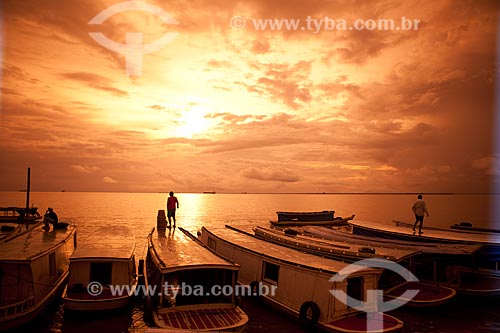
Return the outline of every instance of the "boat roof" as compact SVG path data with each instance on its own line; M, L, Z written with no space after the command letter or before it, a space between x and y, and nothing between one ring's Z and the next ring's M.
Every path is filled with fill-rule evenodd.
M209 228L203 227L202 232L207 232L220 239L233 245L247 250L268 258L284 262L292 265L309 268L315 270L323 271L328 273L335 274L352 264L325 258L315 255L306 253L262 240L245 233L236 231L229 228ZM362 267L359 271L366 273L370 271L379 271L379 269L370 268L366 267Z
M324 251L329 251L331 254L356 256L360 256L359 260L365 257L359 252L360 246L350 242L337 240L333 241L323 240L302 235L288 236L282 231L258 226L255 230L256 235L259 232L272 237L288 242L292 242L303 247L314 249L315 248L320 248ZM376 252L371 256L382 257L387 260L400 261L421 253L421 250L415 248L409 249L383 247L366 243L364 246L370 245L368 246Z
M379 222L355 220L347 222L353 226L364 228L377 230L379 232L383 231L389 233L402 234L406 236L412 236L416 239L422 240L426 240L430 242L444 240L448 242L456 241L457 242L471 243L494 244L500 244L500 235L472 233L461 233L444 230L428 229L424 229L424 233L419 236L414 235L412 228L406 225L398 225L392 222L388 223L389 222L383 223Z
M135 245L135 238L134 234L130 228L125 226L111 225L109 226L101 227L96 230L82 242L78 246L70 258L71 261L75 261L91 259L102 259L129 260L134 255Z
M43 224L41 223L32 228L0 244L0 262L8 262L31 261L46 253L51 251L61 243L65 241L76 232L76 226L70 225L65 229L54 229L47 231L43 229Z
M305 233L305 237L310 237L320 239L332 239L344 241L355 244L364 245L377 246L387 248L395 248L421 250L422 253L448 255L470 255L480 250L482 246L481 244L443 243L418 242L414 241L383 238L360 235L314 226L305 226L300 231Z
M215 268L234 270L238 270L240 265L231 262L216 254L200 243L190 237L181 230L173 229L166 232L157 232L153 231L149 236L150 254L154 255L160 269L165 273L181 270L190 269Z

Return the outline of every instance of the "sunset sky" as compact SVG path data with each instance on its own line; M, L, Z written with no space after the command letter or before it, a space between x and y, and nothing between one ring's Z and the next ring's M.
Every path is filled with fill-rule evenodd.
M1 26L0 190L17 190L25 187L26 168L31 166L33 191L115 191L152 192L173 190L177 192L486 192L494 191L495 177L500 171L495 136L500 110L496 100L500 79L500 2L496 0L361 1L317 0L248 0L144 1L166 13L179 24L167 24L156 14L134 9L108 17L101 25L88 24L96 15L121 0L1 0ZM303 24L308 17L319 20L326 17L351 23L357 19L394 19L398 26L402 17L421 21L417 30L349 30L311 31L307 29L257 31L253 19L300 19ZM127 75L125 57L101 45L91 37L90 32L100 32L114 42L125 44L127 32L143 32L143 43L148 45L168 33L178 34L161 49L142 56L142 76ZM243 30L232 27L235 16L247 19Z

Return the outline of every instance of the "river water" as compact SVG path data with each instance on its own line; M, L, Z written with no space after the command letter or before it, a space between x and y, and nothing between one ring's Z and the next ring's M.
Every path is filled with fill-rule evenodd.
M178 193L180 208L177 212L177 224L194 233L203 226L222 226L226 224L248 228L258 225L268 226L270 220L276 218L275 211L309 211L336 210L336 216L349 216L356 213L356 219L381 222L391 224L393 220L413 222L411 207L416 195L362 194L200 194ZM135 231L137 259L145 257L147 235L156 224L157 211L165 208L167 193L89 193L67 192L33 192L30 201L42 214L48 206L54 208L61 220L77 224L79 242L92 242L92 233L97 227L109 225L122 225L131 227ZM500 332L500 303L498 298L483 299L459 296L444 306L434 309L423 309L418 311L402 308L392 313L406 322L406 332ZM58 302L49 308L43 316L19 331L26 332L42 333L117 332L143 332L146 326L143 320L142 304L138 303L126 311L90 316L84 315L79 316L65 314L63 306ZM431 216L425 219L424 225L446 228L450 225L462 221L470 221L476 226L486 226L500 228L500 220L494 216L495 208L499 206L500 197L487 195L424 195ZM250 316L249 332L307 332L294 320L269 309L266 305L246 302L243 306ZM25 202L25 192L0 192L0 206L23 206Z

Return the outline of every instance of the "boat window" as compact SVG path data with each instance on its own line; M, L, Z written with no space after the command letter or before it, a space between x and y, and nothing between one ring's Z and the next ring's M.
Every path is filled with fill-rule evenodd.
M56 264L56 260L55 253L51 253L49 256L49 274L51 277L57 275Z
M90 282L98 282L102 285L107 285L111 284L112 268L112 263L110 262L94 262L90 263Z
M213 250L216 251L216 240L211 237L208 237L208 247Z
M279 273L279 267L278 265L267 262L263 262L263 279L272 282L276 284L278 283Z
M355 305L357 306L361 306L362 304L361 303L365 300L364 293L364 281L363 277L354 277L352 278L348 278L347 281L347 295L359 301L360 302Z

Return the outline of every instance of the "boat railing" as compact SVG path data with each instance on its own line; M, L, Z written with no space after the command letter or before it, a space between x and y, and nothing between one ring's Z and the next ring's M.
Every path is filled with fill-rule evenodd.
M0 318L12 316L24 312L35 305L35 300L34 296L33 296L19 302L0 307Z

